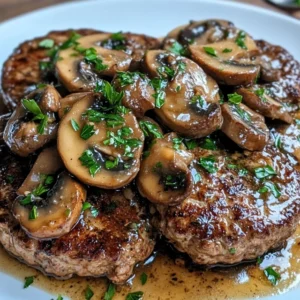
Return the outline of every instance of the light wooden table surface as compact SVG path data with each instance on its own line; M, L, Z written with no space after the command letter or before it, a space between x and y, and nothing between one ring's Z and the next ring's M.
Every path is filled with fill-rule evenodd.
M70 2L73 0L0 0L0 22L26 12L29 12L39 8L45 7L59 3L66 2ZM283 13L288 14L288 13L273 6L269 4L262 0L222 0L225 1L231 1L248 3L259 6L271 9L275 11L280 11ZM298 12L293 15L300 18L300 12ZM84 0L87 1L89 0Z

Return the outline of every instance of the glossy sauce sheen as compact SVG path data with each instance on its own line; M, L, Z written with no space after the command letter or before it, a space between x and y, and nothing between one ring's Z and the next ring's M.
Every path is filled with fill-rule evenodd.
M189 271L188 269L175 264L173 260L159 253L153 263L146 266L137 267L136 277L132 279L132 290L128 287L118 288L118 292L113 299L124 299L129 291L144 291L144 299L161 299L165 300L172 299L219 299L255 297L280 294L285 292L297 286L300 282L300 226L294 236L288 240L284 248L275 252L267 254L260 266L254 264L242 265L230 268L220 268L212 270L202 271ZM25 276L36 276L34 286L41 288L49 292L55 296L60 294L74 300L79 300L84 298L84 290L89 284L95 294L94 299L101 299L105 293L108 283L106 279L102 278L95 279L75 278L64 281L60 281L53 278L46 277L39 272L19 262L15 259L11 257L1 247L0 252L0 270L24 280ZM267 268L268 266L272 266L277 272L281 274L281 279L279 283L276 287L272 286L263 273L263 269ZM140 282L140 276L144 271L148 276L148 280L143 287Z

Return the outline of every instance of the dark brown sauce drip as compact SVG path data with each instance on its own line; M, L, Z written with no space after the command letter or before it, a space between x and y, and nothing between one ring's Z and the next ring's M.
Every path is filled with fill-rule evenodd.
M144 291L144 299L161 299L165 300L170 299L196 299L201 297L203 299L220 299L258 297L284 293L300 284L300 226L294 236L288 240L285 246L281 249L272 253L267 254L260 266L252 263L223 268L219 267L207 270L197 267L184 267L185 261L183 257L175 258L173 251L165 253L166 249L160 250L157 256L150 257L144 265L137 267L135 274L130 281L133 287L128 286L118 287L118 291L114 299L125 299L126 294L131 291ZM54 278L50 278L10 257L1 247L0 250L0 271L13 275L23 281L26 276L36 276L34 285L47 291L55 296L60 294L74 300L84 299L84 290L89 284L95 294L94 299L101 299L106 291L108 281L103 278L80 278L76 277L65 281L60 281ZM281 280L277 286L273 287L263 274L263 270L268 266L272 266L281 276ZM140 275L144 272L148 275L148 282L143 286L140 281Z

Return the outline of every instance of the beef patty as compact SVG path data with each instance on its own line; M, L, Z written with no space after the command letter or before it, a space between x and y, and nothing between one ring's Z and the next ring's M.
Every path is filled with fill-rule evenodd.
M138 196L131 187L116 191L111 191L96 189L89 189L87 201L99 210L99 214L95 219L89 211L85 211L79 222L71 232L59 238L48 241L40 241L30 238L20 227L10 212L10 207L16 196L15 192L22 183L29 171L28 162L10 154L3 145L1 149L0 176L0 241L7 251L29 265L39 269L48 275L52 275L61 278L68 278L75 274L81 276L106 276L115 283L124 283L132 274L134 266L148 257L154 249L154 240L152 236L152 230Z
M201 179L194 187L192 194L179 205L172 207L156 205L156 212L153 216L153 223L160 233L166 237L179 251L187 253L197 264L214 264L221 263L230 264L258 257L271 249L278 247L292 235L300 219L300 174L289 161L285 155L280 152L273 146L269 145L261 152L249 152L229 154L222 150L212 151L198 148L193 151L195 158L193 168L193 175L200 174ZM266 166L272 167L277 175L270 175L262 179L257 178L267 169L261 169L261 173L255 176L255 172L259 172L259 168L270 168ZM213 163L209 169L209 172L199 165L199 158L209 158Z

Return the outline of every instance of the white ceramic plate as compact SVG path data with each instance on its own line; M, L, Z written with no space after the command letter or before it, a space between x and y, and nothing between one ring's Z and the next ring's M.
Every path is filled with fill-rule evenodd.
M239 27L244 29L256 38L262 38L272 43L279 44L288 49L300 61L300 22L291 18L252 6L232 2L211 0L105 0L70 3L65 4L30 13L0 24L1 45L0 50L0 66L16 46L23 41L46 33L51 30L73 28L92 28L115 32L121 30L147 34L155 36L163 36L171 29L192 19L196 20L208 18L219 18L231 20ZM30 300L34 299L43 300L49 300L52 296L31 286L27 291L22 289L23 283L5 274L0 273L0 299L10 300L15 299ZM280 296L272 297L272 300L300 300L300 287Z

